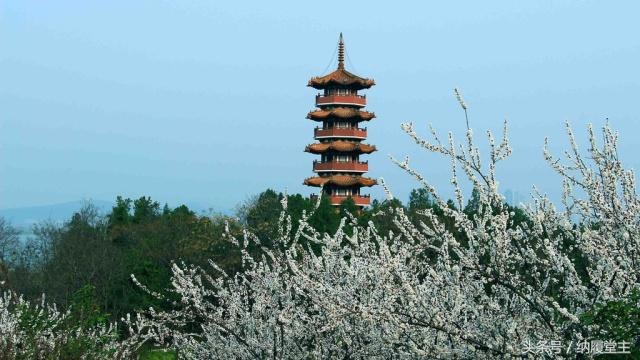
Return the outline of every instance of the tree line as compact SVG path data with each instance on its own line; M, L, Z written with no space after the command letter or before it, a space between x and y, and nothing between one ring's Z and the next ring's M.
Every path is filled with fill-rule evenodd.
M224 238L225 228L236 236L242 236L244 228L260 239L262 248L273 248L272 240L278 238L278 222L281 215L283 197L287 198L287 213L296 227L304 213L313 213L308 222L321 233L332 234L338 229L341 219L349 213L361 227L372 222L381 234L395 230L392 209L400 207L406 210L410 218L418 225L420 210L433 209L444 218L443 213L424 189L413 189L406 205L397 199L381 201L373 200L371 206L361 209L349 198L336 208L330 204L328 198L321 198L320 202L298 194L288 195L268 189L237 207L236 216L198 214L184 205L171 208L145 196L135 199L118 197L109 213L101 215L96 207L88 203L63 224L43 222L34 226L33 235L25 242L19 240L19 231L4 219L0 219L0 278L5 289L13 290L31 300L39 300L45 293L48 300L64 308L78 301L87 302L103 317L118 319L128 313L154 306L161 306L155 299L139 289L131 280L132 273L151 290L161 292L170 286L171 266L174 262L205 266L210 259L230 273L241 270L241 254L239 249ZM472 197L464 211L473 212L476 200ZM258 247L249 247L248 252L257 253ZM453 230L453 220L444 220Z

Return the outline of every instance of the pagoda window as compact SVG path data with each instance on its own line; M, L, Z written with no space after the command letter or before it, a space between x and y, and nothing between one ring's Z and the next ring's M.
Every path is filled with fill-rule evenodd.
M357 93L358 92L354 89L336 88L326 88L328 89L324 89L324 96L337 95L343 95L341 96L348 95L356 95Z
M350 156L348 155L336 155L335 157L335 161L340 162L351 162L352 160Z
M352 189L348 188L335 188L334 191L333 195L342 196L348 196L352 195Z
M324 94L325 96L329 95L333 95L336 94L337 90L334 88L328 88L324 90Z
M338 128L350 128L351 126L352 125L348 122L335 122L335 127Z

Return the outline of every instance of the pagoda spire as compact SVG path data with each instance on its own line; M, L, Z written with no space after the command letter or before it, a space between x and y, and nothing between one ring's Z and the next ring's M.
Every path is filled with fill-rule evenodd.
M343 70L344 70L344 44L342 32L341 32L339 37L338 52L338 69Z

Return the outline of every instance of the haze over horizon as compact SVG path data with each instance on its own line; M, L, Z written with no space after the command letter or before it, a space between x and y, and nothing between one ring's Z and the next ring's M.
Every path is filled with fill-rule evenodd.
M119 195L133 198L148 196L161 203L178 204L194 202L225 210L266 189L306 194L318 191L301 185L304 178L312 176L311 165L315 157L302 151L313 139L314 123L304 118L313 105L315 90L306 87L308 78L330 72L339 32L344 33L348 57L347 70L376 80L377 85L367 91L368 109L378 116L368 124L369 140L380 150L368 157L371 178L384 177L394 194L404 201L416 182L390 162L388 154L400 158L409 155L413 163L446 197L451 195L449 161L420 150L400 129L401 122L412 121L426 137L429 122L445 137L450 129L459 141L464 137L464 117L452 93L454 87L460 88L470 108L470 122L481 144L486 128L500 133L503 119L508 118L514 155L498 169L502 188L527 195L533 185L557 198L560 191L559 181L542 158L543 137L549 136L555 155L568 147L563 123L569 120L584 151L587 122L599 128L607 118L620 133L620 152L627 168L639 168L640 122L634 107L640 94L640 47L639 2L626 1L604 3L593 1L487 2L397 4L342 2L284 2L277 6L258 2L254 7L224 2L109 1L103 2L25 0L0 3L0 210L69 202L87 198L112 201ZM381 186L365 190L375 198L384 198Z

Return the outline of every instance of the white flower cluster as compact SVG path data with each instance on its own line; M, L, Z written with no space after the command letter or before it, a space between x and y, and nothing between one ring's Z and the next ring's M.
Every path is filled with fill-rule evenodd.
M567 165L552 157L545 148L545 157L564 180L564 209L558 210L547 197L537 195L525 209L525 219L518 220L513 209L505 205L495 174L496 164L512 152L506 134L498 146L489 131L490 154L486 171L469 129L464 145L456 146L452 135L444 146L433 131L434 142L421 138L410 123L402 127L419 146L450 158L457 207L448 206L426 179L410 167L408 159L395 162L412 175L429 191L443 215L427 209L418 225L400 208L392 209L397 231L380 235L373 224L358 226L353 218L344 218L336 235L320 234L309 225L305 213L295 233L287 213L282 213L277 249L263 249L261 258L251 257L245 249L257 240L246 232L243 239L231 239L243 249L244 271L230 276L214 264L212 271L185 265L173 267L173 290L180 300L173 305L173 311L148 313L127 321L134 337L167 345L185 359L220 358L254 359L325 358L380 359L397 358L502 358L523 357L522 344L551 339L576 342L591 337L595 328L581 324L579 316L609 301L624 298L640 285L640 205L633 173L624 169L616 152L617 137L607 124L603 130L603 145L599 147L593 130L587 158L581 155L569 129L572 147ZM463 212L464 203L458 169L469 179L478 196L477 212Z
M63 359L68 358L91 359L127 359L132 357L136 349L137 341L119 341L117 326L111 325L82 326L73 322L70 316L70 312L61 312L53 305L47 304L44 300L39 304L33 304L11 292L4 292L0 297L0 359Z

